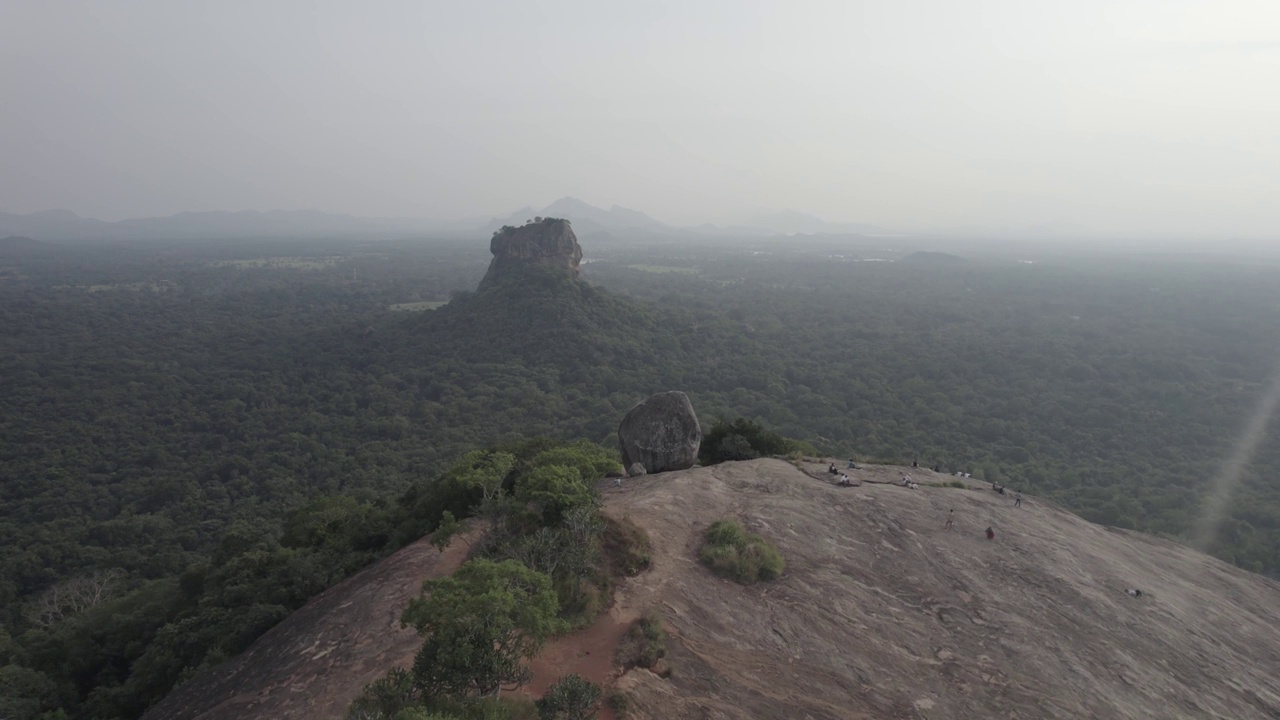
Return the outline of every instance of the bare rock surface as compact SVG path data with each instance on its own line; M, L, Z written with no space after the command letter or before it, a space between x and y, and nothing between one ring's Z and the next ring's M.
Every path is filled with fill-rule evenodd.
M547 218L518 227L507 226L495 233L491 241L491 251L494 256L485 275L480 284L480 289L489 286L513 268L530 264L562 269L575 278L579 276L582 251L568 220Z
M630 469L637 462L650 474L690 468L695 464L703 435L695 413L686 394L677 390L652 395L629 410L620 423L618 433L623 466Z
M1172 542L1092 524L1028 495L1018 509L1011 498L980 488L929 487L953 478L922 469L877 466L845 471L863 486L839 488L777 460L755 460L637 479L606 491L606 509L646 527L653 541L653 568L621 585L613 615L630 618L656 606L667 618L672 675L666 679L635 669L617 679L617 687L630 696L630 718L962 719L967 718L1263 719L1280 717L1280 585ZM788 565L779 581L745 587L709 574L696 560L702 530L725 516L775 540ZM921 486L915 490L891 484L907 473ZM955 528L944 530L947 511L955 508ZM1144 590L1138 599L1125 594L1128 587ZM982 535L989 525L997 532L993 542Z
M779 718L904 720L1089 718L1103 720L1274 719L1280 712L1280 585L1169 541L1094 525L1025 493L1022 507L984 487L932 487L955 478L923 469L875 465L845 470L860 487L837 487L821 476L829 461L812 463L817 478L780 460L754 460L601 484L607 513L644 526L653 542L651 569L619 584L615 604L590 629L555 641L533 662L534 682L524 691L535 695L570 671L615 687L629 697L628 719ZM398 625L399 614L425 578L452 572L465 558L466 543L456 540L442 557L423 540L325 592L258 640L246 653L180 687L145 716L150 719L309 718L339 720L362 687L395 666L409 667L421 639ZM744 587L710 574L696 559L702 533L711 522L729 516L776 542L788 566L779 581ZM626 624L654 607L663 613L669 633L667 678L637 668L620 675L612 656ZM909 473L919 489L901 487L900 478ZM950 509L955 509L954 530L943 527ZM1138 599L1125 594L1126 587L1144 591Z
M400 629L400 613L421 590L423 579L448 575L464 561L472 533L453 542L442 554L424 538L320 594L254 642L247 651L177 688L143 716L145 720L343 719L349 705L367 684L383 676L392 666L409 667L422 641L413 629Z

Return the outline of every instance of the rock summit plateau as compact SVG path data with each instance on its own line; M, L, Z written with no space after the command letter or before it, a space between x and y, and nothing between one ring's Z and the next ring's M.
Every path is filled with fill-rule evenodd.
M532 265L562 269L574 278L578 277L582 250L568 220L555 218L540 218L521 227L505 226L493 234L490 249L494 256L485 275L480 284L481 289L493 284L504 275L521 266Z

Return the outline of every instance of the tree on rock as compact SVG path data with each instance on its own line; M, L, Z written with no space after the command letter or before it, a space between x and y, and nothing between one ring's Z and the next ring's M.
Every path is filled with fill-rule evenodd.
M705 466L727 461L746 460L762 457L786 455L793 452L816 454L816 450L809 443L785 437L751 420L741 418L731 421L720 419L705 436L700 447L699 459Z
M450 577L424 582L424 596L412 601L401 617L404 624L414 626L425 639L411 670L414 686L424 700L443 698L461 700L497 694L503 685L523 686L532 676L523 661L534 656L563 623L557 619L558 603L550 577L512 561L495 562L478 558L465 564Z
M547 692L536 703L540 720L587 720L595 716L593 710L601 694L600 687L576 674L571 674L562 678L549 688Z

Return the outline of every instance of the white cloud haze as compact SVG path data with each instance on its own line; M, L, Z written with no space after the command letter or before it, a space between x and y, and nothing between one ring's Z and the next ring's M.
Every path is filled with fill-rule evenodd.
M790 207L826 218L908 229L1064 223L1103 233L1280 237L1280 2L950 0L791 2L570 2L89 2L1 0L0 10L0 211L27 212L60 206L105 219L210 209L318 209L359 214L451 217L496 214L570 194L605 208L617 202L675 224L721 220Z

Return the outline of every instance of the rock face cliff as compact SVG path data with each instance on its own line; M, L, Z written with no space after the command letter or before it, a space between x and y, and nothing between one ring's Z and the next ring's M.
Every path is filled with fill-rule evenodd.
M578 277L582 252L572 228L567 220L546 217L520 227L505 226L494 234L491 243L491 251L494 256L486 274L479 285L481 289L491 285L513 269L525 265L534 265L562 269L574 278Z

